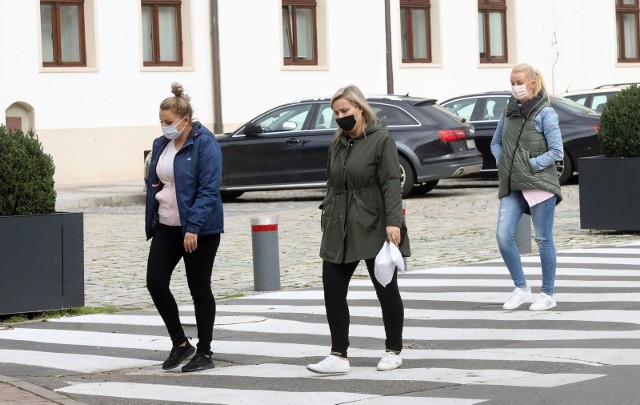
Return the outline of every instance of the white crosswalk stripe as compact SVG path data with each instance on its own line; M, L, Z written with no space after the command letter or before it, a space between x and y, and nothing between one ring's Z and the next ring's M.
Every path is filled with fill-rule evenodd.
M470 370L439 368L403 368L396 370L392 373L381 373L372 368L362 367L352 367L347 375L335 375L319 376L308 372L305 367L290 365L265 363L260 365L248 366L238 366L207 370L202 372L203 375L249 377L261 377L268 376L282 378L292 378L352 380L409 381L424 382L428 381L461 384L544 387L554 387L570 383L579 382L601 377L603 375L591 374L543 374L512 370ZM134 372L133 375L150 374L159 374L158 370L146 370L146 372Z
M471 399L415 398L403 396L399 397L388 396L384 397L373 395L339 392L300 392L241 390L233 390L217 388L190 387L185 391L183 386L131 383L89 383L73 385L56 391L65 393L91 395L136 399L141 398L155 400L195 403L252 404L256 403L269 404L293 404L302 403L316 405L328 405L353 402L369 405L392 405L400 402L410 405L432 404L457 405L476 404L484 401Z
M468 405L486 402L501 386L522 389L552 389L606 378L611 367L640 367L640 243L611 248L573 249L559 252L556 288L557 307L550 311L502 310L501 305L513 288L502 262L495 260L472 265L410 271L398 278L405 304L403 367L387 373L374 369L384 347L384 330L380 318L380 308L369 279L353 279L349 293L352 347L348 350L353 365L347 375L319 376L308 371L305 366L328 355L329 333L321 289L311 289L258 294L218 303L213 348L218 367L194 374L159 368L171 344L161 319L154 311L89 315L49 320L46 324L26 324L0 330L0 364L50 370L63 376L64 385L56 391L81 398L85 403L118 403L125 400L228 404L334 404L356 402L360 404L423 404ZM526 274L535 292L540 286L539 258L530 256L523 258ZM382 396L377 388L379 384L410 384L412 389ZM182 323L196 331L193 307L180 307ZM107 372L121 376L112 381L94 381L74 377L74 373L87 376ZM304 385L304 389L278 389L288 380ZM430 390L436 384L469 388L448 391ZM472 391L473 387L493 386L492 391Z

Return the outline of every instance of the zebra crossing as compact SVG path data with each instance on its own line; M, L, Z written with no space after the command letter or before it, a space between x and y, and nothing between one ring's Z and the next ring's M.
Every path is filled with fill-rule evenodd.
M352 366L348 375L320 376L306 370L306 365L326 357L330 344L321 288L259 294L218 302L213 347L217 368L197 373L161 370L160 365L171 346L162 321L155 311L135 311L123 313L87 315L0 328L0 374L38 376L39 383L87 404L155 403L262 404L434 404L455 405L522 402L516 398L530 398L526 403L637 403L640 392L634 383L624 385L628 392L614 391L620 398L612 398L612 380L640 374L640 242L613 247L559 251L556 289L557 307L549 311L503 310L501 306L513 287L500 259L470 265L410 271L398 277L405 306L403 366L387 373L374 369L384 349L384 334L379 305L369 279L353 279L349 294L351 322L349 354ZM527 279L535 292L540 288L539 260L534 256L523 257ZM180 307L187 334L195 337L195 318L191 306Z

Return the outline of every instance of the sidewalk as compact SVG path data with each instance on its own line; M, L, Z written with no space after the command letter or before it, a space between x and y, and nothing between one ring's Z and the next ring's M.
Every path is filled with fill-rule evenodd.
M13 405L19 404L30 405L44 405L49 404L72 405L83 405L82 403L69 398L63 395L24 381L6 376L0 375L0 405L10 404Z
M57 193L56 204L56 211L79 211L88 208L129 204L142 204L145 200L145 194L143 180L135 180L110 183L104 183L77 185L71 185L67 186L63 185L55 187Z

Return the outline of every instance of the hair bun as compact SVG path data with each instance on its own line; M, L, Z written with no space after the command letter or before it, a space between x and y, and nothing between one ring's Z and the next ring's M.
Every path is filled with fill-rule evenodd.
M175 96L176 97L180 97L184 98L188 101L190 101L190 97L186 94L181 84L177 82L173 82L171 86L171 91Z

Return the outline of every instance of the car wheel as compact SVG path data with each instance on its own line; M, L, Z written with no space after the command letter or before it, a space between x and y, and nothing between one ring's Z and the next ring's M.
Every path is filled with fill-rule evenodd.
M400 176L402 191L402 198L407 197L412 191L415 180L415 176L413 172L413 168L406 158L399 156L400 170Z
M414 186L411 192L411 195L423 195L433 190L436 186L438 184L439 180L434 180L432 181L428 181L417 186Z
M222 190L221 195L223 202L233 201L245 193L241 191L223 191Z
M573 169L571 161L569 154L565 150L564 156L562 161L557 161L556 166L558 173L559 178L559 182L561 185L566 183L573 175Z

